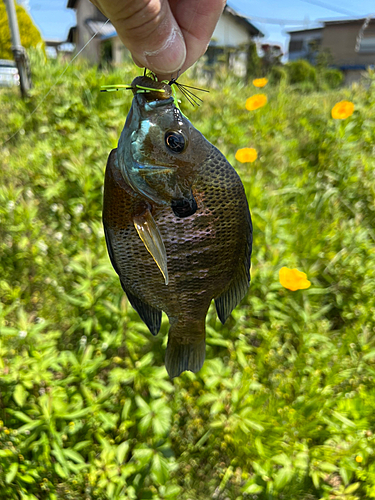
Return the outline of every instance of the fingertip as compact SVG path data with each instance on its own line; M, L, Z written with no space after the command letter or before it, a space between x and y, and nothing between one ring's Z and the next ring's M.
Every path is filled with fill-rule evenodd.
M134 63L140 68L144 68L145 67L145 63L143 63L136 58L137 57L132 54L132 58Z
M186 58L186 45L182 34L179 28L173 27L170 34L161 48L154 51L145 51L144 55L148 65L148 68L157 74L168 74L175 73L180 70L184 63Z

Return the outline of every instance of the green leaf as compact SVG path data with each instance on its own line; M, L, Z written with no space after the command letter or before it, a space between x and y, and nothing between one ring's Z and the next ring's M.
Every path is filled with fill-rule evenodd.
M13 455L13 452L10 450L0 450L0 458L2 458L9 457Z
M76 451L78 451L84 448L86 448L92 445L92 441L88 440L84 440L84 441L79 442L72 448Z
M220 400L216 400L212 405L210 410L210 414L213 415L218 414L222 412L225 406L223 402Z
M324 461L323 461L319 463L319 468L324 471L327 472L331 473L337 471L337 466L334 465L334 464Z
M113 429L116 427L116 423L120 415L116 414L112 414L107 412L101 411L97 413L99 418L102 422L104 424L103 427L106 430Z
M332 411L332 415L334 416L343 423L348 426L354 428L356 428L356 424L341 414L335 411Z
M52 452L54 456L55 456L62 466L66 466L67 462L64 455L63 451L60 447L56 442L53 442L52 446L53 450Z
M152 467L151 469L158 483L164 485L167 481L169 478L169 466L167 461L164 457L157 453L156 453L153 458Z
M257 494L262 492L263 491L263 487L257 484L253 483L247 486L246 484L243 490L244 493L247 494Z
M137 406L138 406L140 415L144 415L150 412L151 411L150 406L146 403L142 397L138 396L137 395L135 399Z
M10 484L14 479L18 471L19 464L18 463L14 463L10 465L9 470L6 475L5 478L5 482L8 484Z
M124 421L128 419L131 406L131 400L129 399L127 399L124 404L123 407L121 415L121 420Z
M107 498L110 499L112 499L114 495L115 487L116 487L115 483L111 482L109 482L106 489Z
M138 427L141 434L145 434L146 432L149 428L151 424L152 420L152 415L153 414L149 413L142 418L138 424Z
M9 414L10 413L20 420L27 423L33 422L33 420L28 416L24 413L19 411L14 411L10 409L8 409Z
M137 369L141 369L147 366L151 365L154 357L154 355L152 351L151 351L148 353L140 359L137 363Z
M32 484L35 483L35 479L30 475L26 474L24 475L18 474L18 478L22 481L28 484Z
M54 468L56 472L61 478L66 479L68 476L65 472L64 470L58 462L57 461L54 465Z
M342 478L345 485L347 485L349 482L349 471L344 468L345 467L340 467L339 471L340 473L341 478Z
M320 487L320 478L318 473L317 472L313 472L311 475L313 483L316 489L319 489Z
M165 402L161 400L158 400L158 405L152 402L151 407L154 413L152 420L152 427L154 432L156 436L162 436L169 432L171 425L171 409L167 406L165 406Z
M18 430L19 433L25 433L26 431L30 431L44 424L43 420L36 420L32 422L31 422L20 427Z
M166 499L170 499L177 498L177 497L181 492L181 487L180 487L177 485L167 485L165 489L165 491L164 495Z
M122 464L128 451L130 446L128 441L125 441L122 443L117 447L116 454L117 459L118 463Z
M211 429L209 429L198 441L195 446L197 449L204 445L205 443L209 438L212 433Z
M292 480L293 476L293 469L290 467L284 467L278 471L274 477L274 485L277 490L280 490L284 488L286 484L290 482Z
M233 474L233 467L231 466L229 466L225 472L221 482L219 486L219 490L222 491L225 489L227 483L232 476Z
M207 338L206 341L207 345L213 345L222 346L228 348L231 344L231 342L227 340L218 338L214 338L210 337L212 338Z
M242 421L246 426L251 428L259 432L263 432L264 431L264 427L260 424L249 419L245 418L243 418Z
M18 406L22 407L27 399L28 393L25 389L22 384L17 384L14 391L13 396L14 400Z
M65 457L69 458L77 463L85 463L84 459L83 458L78 452L73 450L69 448L65 449L63 449L63 454L64 452Z
M360 486L360 483L358 482L350 485L345 488L344 493L347 495L354 493Z
M198 398L197 403L200 406L204 406L209 405L217 401L218 395L218 394L217 394L208 393L204 394Z
M151 460L153 455L153 450L152 450L148 448L142 448L140 449L135 449L133 453L134 457L139 463L142 467L149 463L150 463Z
M69 413L65 413L59 414L59 417L62 418L72 421L76 419L78 419L84 416L85 416L93 411L92 407L89 407Z

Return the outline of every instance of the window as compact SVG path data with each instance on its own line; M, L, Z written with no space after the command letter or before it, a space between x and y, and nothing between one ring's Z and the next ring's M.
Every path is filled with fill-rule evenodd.
M303 50L303 40L291 40L289 44L289 52L298 52Z
M375 36L371 36L371 37L363 37L360 43L359 52L364 53L370 53L375 52Z

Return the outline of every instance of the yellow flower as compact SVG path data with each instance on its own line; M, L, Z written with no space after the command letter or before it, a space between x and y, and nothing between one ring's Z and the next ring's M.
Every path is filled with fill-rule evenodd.
M340 119L342 120L347 118L353 114L354 110L354 105L352 102L348 101L341 101L337 103L336 103L331 112L332 118L336 119Z
M360 456L356 456L355 460L357 461L355 462L361 463L363 460L364 459Z
M253 148L242 148L237 151L235 156L236 160L237 160L242 163L250 162L250 163L254 162L257 158L257 151Z
M264 106L267 102L267 96L264 94L255 94L247 99L246 102L246 109L250 111L255 110Z
M253 82L252 82L255 87L261 88L265 86L268 82L268 79L266 78L257 78L259 79L254 79Z
M290 269L286 267L282 267L279 271L279 280L282 286L290 290L294 291L302 289L306 289L310 287L311 282L307 280L307 275L304 273L295 269Z

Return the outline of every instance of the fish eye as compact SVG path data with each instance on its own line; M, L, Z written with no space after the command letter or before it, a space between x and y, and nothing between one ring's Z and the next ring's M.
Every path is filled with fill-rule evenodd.
M183 134L179 132L171 131L167 131L165 135L165 143L166 145L172 152L177 153L182 153L184 150L186 146L187 142Z

